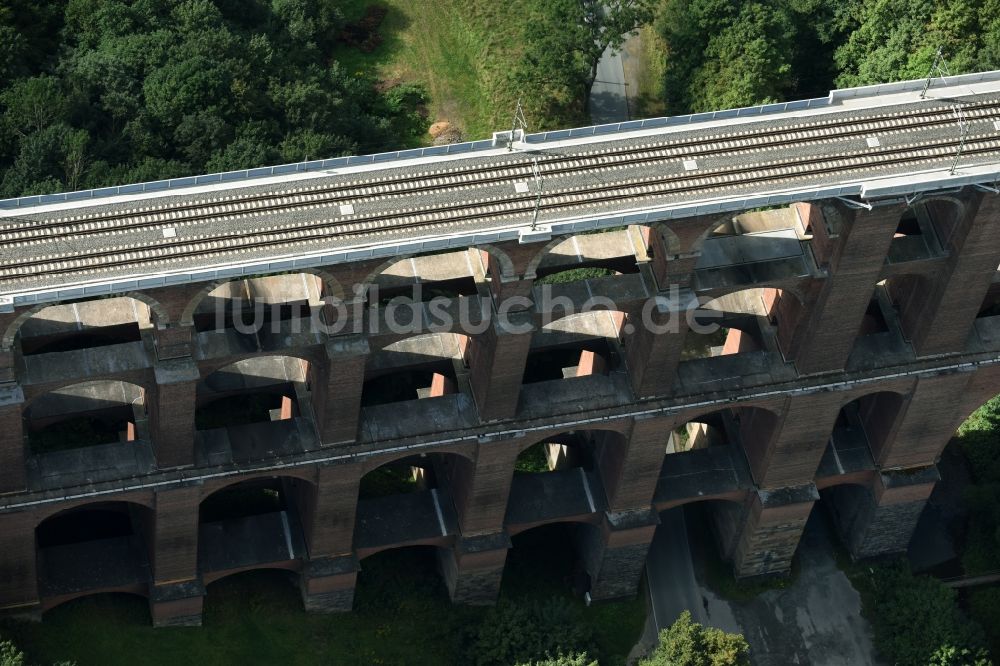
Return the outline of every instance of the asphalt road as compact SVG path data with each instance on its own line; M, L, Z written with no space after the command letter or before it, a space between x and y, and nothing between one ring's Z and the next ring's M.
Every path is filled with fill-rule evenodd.
M876 666L870 627L861 615L860 598L833 558L833 536L823 518L814 511L799 546L799 572L797 580L786 589L768 591L747 602L732 603L718 597L698 581L688 542L682 509L663 513L647 561L647 578L656 630L669 627L683 610L689 610L696 622L743 634L751 646L751 662L757 666L785 666L789 664L810 664L814 666Z
M622 122L629 120L629 111L626 90L625 76L621 52L614 52L609 48L604 53L598 65L597 78L592 88L588 104L588 108L591 120L595 124L604 124Z

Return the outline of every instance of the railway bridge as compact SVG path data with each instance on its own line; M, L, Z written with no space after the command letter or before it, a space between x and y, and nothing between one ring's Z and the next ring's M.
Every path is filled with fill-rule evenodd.
M457 603L495 601L512 537L543 525L568 524L594 600L634 595L660 511L700 502L720 553L741 577L787 572L807 516L820 506L832 515L849 551L859 558L904 550L938 476L935 462L959 423L1000 390L1000 71L831 92L828 98L539 134L509 131L481 141L0 202L0 610L34 615L78 596L113 591L144 595L155 625L199 624L207 584L258 567L295 571L306 610L348 611L363 560L388 548L433 547L449 591Z

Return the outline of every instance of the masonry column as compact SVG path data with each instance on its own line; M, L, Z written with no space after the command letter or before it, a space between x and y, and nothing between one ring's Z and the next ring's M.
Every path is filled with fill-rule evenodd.
M527 443L523 437L480 437L476 459L467 488L456 494L455 500L462 535L451 551L442 551L441 564L443 574L453 601L473 605L493 604L498 597L507 554L512 542L505 531L504 522L517 455L523 444Z
M0 550L0 611L7 613L33 615L40 612L37 582L36 545L35 536L35 517L31 512L0 513L0 535L3 535L3 546Z
M194 449L196 392L200 374L198 367L191 357L179 357L166 360L157 360L154 369L156 384L155 403L151 411L151 429L157 465L162 469L166 468L191 466L195 462Z
M152 619L154 627L201 626L204 591L198 568L198 539L201 484L193 484L180 487L160 490L156 494L155 514L152 539L153 583L149 597Z
M610 511L614 513L648 509L652 503L663 464L668 438L673 425L672 417L652 416L635 417L624 451L620 451L621 461L608 461L606 456L615 453L615 447L604 447L601 452L604 458L600 463Z
M332 338L326 342L326 363L321 367L317 367L312 387L317 420L322 444L329 445L353 442L357 437L366 364L370 353L368 342L364 335L353 334Z
M0 493L23 491L26 487L24 441L23 434L23 413L24 396L20 385L15 382L0 383Z
M755 409L741 415L740 427L742 444L756 482L762 488L780 488L810 483L813 479L826 448L840 409L841 396L837 393L821 392L786 397L781 415L777 417L762 409ZM772 422L756 428L758 420Z
M852 349L874 289L879 280L890 244L905 206L893 205L866 210L851 211L841 206L832 207L826 220L812 225L814 253L818 264L830 274L823 283L815 303L808 304L786 352L801 373L812 373L842 369Z
M723 541L728 536L732 536L732 561L737 578L786 573L790 568L792 559L815 500L820 498L813 483L802 486L771 491L759 489L749 500L743 511L742 524L736 525L737 534L723 535Z
M689 289L656 296L645 303L640 320L626 322L625 355L634 393L641 398L672 394L677 378L677 369L685 343L686 336L691 334L688 329L687 312L696 302Z
M848 485L834 487L824 493L838 529L854 560L889 554L905 553L920 516L939 476L936 467L930 466L922 469L882 473L876 478L872 487Z
M1000 195L977 193L967 198L965 214L956 220L947 238L941 239L948 256L941 274L931 282L927 290L914 288L910 303L901 304L901 324L919 356L963 351L966 345L969 333L1000 263ZM933 215L935 201L928 205Z
M469 352L470 364L470 379L472 390L482 421L492 421L513 417L516 412L528 354L534 329L530 312L511 312L501 307L489 329L471 339Z
M632 597L637 593L648 550L659 520L651 508L645 510L622 513L607 512L601 529L582 529L580 533L583 537L582 551L588 572L591 576L591 598L596 601Z
M309 557L301 575L301 590L304 606L308 612L329 613L351 611L359 566L352 549L359 485L361 474L358 464L332 464L318 467L316 489L303 501L312 505L300 507L308 546Z
M440 562L443 576L453 602L469 605L491 605L497 601L507 554L512 542L505 531L495 533L476 536L461 536L453 549L440 551Z

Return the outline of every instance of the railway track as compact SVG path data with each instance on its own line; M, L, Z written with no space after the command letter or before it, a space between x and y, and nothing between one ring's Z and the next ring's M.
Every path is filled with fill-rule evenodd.
M518 164L432 171L409 177L387 177L370 181L359 181L333 186L325 185L257 195L234 196L182 204L145 207L112 213L99 212L47 221L0 222L0 241L5 247L18 248L43 243L55 238L118 234L150 228L188 226L210 220L229 220L283 213L296 210L329 208L362 200L389 200L445 190L456 192L533 177L533 166L529 161ZM737 135L719 135L702 138L668 141L620 150L583 152L571 155L538 155L538 169L542 177L562 176L585 172L597 174L629 167L654 165L671 161L799 147L891 132L907 132L956 123L953 104L906 113L902 112L834 121L820 121ZM971 122L1000 118L1000 100L989 100L963 106L966 119Z
M43 274L76 273L125 268L151 263L166 265L195 257L202 258L223 254L235 255L358 236L377 237L425 229L449 232L469 223L531 215L535 208L537 193L438 206L431 212L416 208L385 212L349 221L327 219L265 227L253 232L239 231L182 238L150 247L146 245L121 245L90 252L70 253L3 262L0 266L0 280L26 279ZM741 167L604 183L544 192L539 205L542 212L593 207L616 202L693 193L703 194L758 185L779 185L790 180L821 177L835 173L847 173L862 168L870 170L941 161L954 155L960 142L956 139L840 155L835 159L820 157L745 165ZM1000 152L1000 138L974 136L966 141L963 154L968 156Z

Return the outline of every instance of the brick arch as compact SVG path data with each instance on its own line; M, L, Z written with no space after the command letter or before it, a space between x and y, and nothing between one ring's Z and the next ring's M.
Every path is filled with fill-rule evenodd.
M203 584L207 587L213 584L228 578L254 572L265 571L277 571L298 573L302 568L302 563L300 559L286 563L277 563L273 562L256 565L250 565L232 569L215 572L206 572L202 574L202 578ZM206 589L206 595L210 591Z
M413 549L432 549L447 552L451 545L452 537L448 536L437 536L431 538L399 544L389 544L359 549L356 553L359 562L386 552Z
M799 305L802 306L808 301L809 296L806 290L806 283L813 279L809 277L802 279L796 278L785 283L748 286L733 285L719 290L711 290L706 293L699 295L707 299L703 305L706 305L711 302L720 298L746 291L771 289L782 293L788 293L794 296Z
M553 250L557 247L572 240L576 234L554 238L544 245L532 258L527 265L524 274L526 278L535 276L537 269L545 257Z
M617 429L606 427L580 427L582 428L565 429L551 432L543 436L538 437L534 437L519 445L518 454L522 453L533 446L542 442L572 433L585 432L598 432L611 433L622 439L621 446L627 445L628 434ZM622 429L628 429L626 424Z
M317 486L316 474L314 467L289 467L280 470L243 473L220 479L215 482L210 482L203 486L199 501L198 508L206 500L215 494L243 483L261 480L274 479L286 479L307 482L315 490Z
M529 532L536 529L540 529L561 524L586 526L586 530L590 528L600 531L599 523L602 519L602 515L594 515L586 517L559 517L522 525L509 525L505 527L508 535L512 537Z
M5 329L0 344L0 351L9 351L13 349L18 331L23 324L30 318L51 307L67 304L91 302L103 299L88 298L37 304L28 309L22 311ZM136 291L132 291L112 296L116 298L129 298L142 303L149 307L152 321L154 325L161 326L168 324L170 320L168 311L160 302L144 293Z
M692 421L697 421L699 417L706 417L720 411L729 410L751 409L764 411L769 413L776 418L781 418L783 414L783 410L782 405L767 404L767 402L751 401L749 402L735 402L675 412L667 417L673 418L675 425L680 425Z
M496 246L491 244L479 244L474 247L479 250L488 254L498 262L501 270L501 277L508 278L512 278L517 277L517 272L512 259L507 252Z
M739 506L745 504L752 491L744 489L737 489L737 490L711 495L698 495L658 502L654 502L653 507L659 514L676 508L700 503L715 502L722 502Z
M597 312L617 314L621 316L621 323L623 323L628 316L634 313L624 310L618 309L609 297L607 303L609 307L596 307L600 303L596 303L593 308L586 311L576 312L572 312L560 311L560 315L547 320L544 326L540 327L539 330L551 329L558 322L574 318L579 318ZM607 298L597 295L595 298Z
M682 241L681 253L691 253L700 252L705 241L711 234L717 228L727 221L732 219L739 211L731 211L729 212L712 215L708 215L697 218L699 226L701 230L696 237L691 240L685 248Z
M199 367L203 369L200 382L215 374L240 363L252 362L270 358L288 358L300 360L308 364L309 368L320 365L323 361L322 355L318 352L314 354L292 348L293 349L281 350L281 354L276 351L265 351L248 352L225 357L212 364L200 363Z
M676 232L670 228L667 222L654 222L648 225L644 225L649 229L651 233L659 233L662 240L664 248L669 256L676 256L682 252L682 241Z
M434 447L430 449L422 449L402 451L398 451L386 456L372 456L365 459L360 465L360 472L359 479L369 473L387 465L409 458L423 454L429 456L433 454L458 456L473 466L476 462L474 452L455 449Z
M59 515L71 512L94 505L124 504L133 505L151 512L155 511L155 499L152 492L141 494L129 494L125 496L97 496L90 498L82 498L65 502L61 502L56 505L34 512L34 525L35 529L44 522Z
M228 283L266 277L274 277L285 274L297 275L301 274L310 275L320 278L323 286L321 297L329 297L345 300L345 291L339 280L329 272L321 269L303 268L292 271L262 275L249 275L213 281L209 282L202 288L187 302L180 318L180 324L184 326L192 326L194 314L200 304L211 292Z
M932 194L915 201L900 212L900 220L909 210L919 206L927 207L933 219L942 205L950 207L946 220L940 220L932 219L934 230L938 234L942 247L947 247L950 233L967 214L973 202L969 200L976 195L966 192L962 194Z
M72 387L90 384L122 383L140 389L145 400L146 410L148 414L152 406L152 402L151 398L155 395L155 383L150 383L148 386L143 384L128 380L120 379L105 379L83 380L75 379L62 384L54 385L28 399L26 399L22 406L22 413L27 415L32 405L39 400L60 390Z

